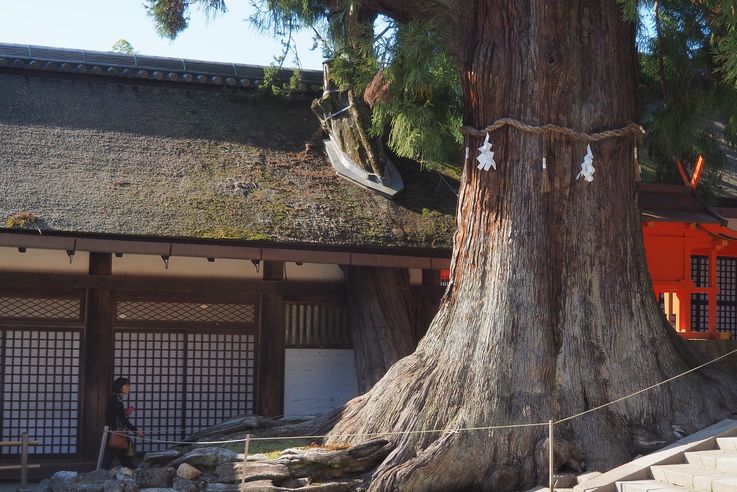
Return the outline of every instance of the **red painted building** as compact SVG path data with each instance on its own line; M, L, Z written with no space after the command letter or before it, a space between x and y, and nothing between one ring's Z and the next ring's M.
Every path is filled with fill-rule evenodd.
M655 294L659 299L667 317L677 331L685 338L737 339L737 231L730 229L730 216L737 217L734 209L724 208L714 209L703 204L688 186L642 184L640 188L644 243Z

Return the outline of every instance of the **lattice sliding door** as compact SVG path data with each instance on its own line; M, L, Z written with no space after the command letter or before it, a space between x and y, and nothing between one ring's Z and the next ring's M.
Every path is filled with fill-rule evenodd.
M128 404L136 409L129 419L138 427L145 429L146 433L159 439L175 441L181 438L182 434L184 411L182 397L184 389L185 337L180 333L134 332L116 332L114 350L115 354L114 367L115 377L123 376L131 378L131 393ZM146 442L136 445L138 452L151 451L162 447Z
M732 339L737 339L737 258L725 257L717 257L717 274L718 284L720 291L717 297L717 327L719 331L732 333Z
M161 302L153 301L124 300L117 302L114 375L131 377L133 385L129 403L137 409L132 417L133 423L143 429L148 437L164 441L178 441L196 431L216 424L234 416L253 413L255 405L256 357L256 305L170 301ZM159 451L171 446L166 443L141 442L137 447L138 452Z
M708 328L708 294L698 293L696 294L691 294L691 331L706 331ZM697 287L709 287L709 256L691 256L691 277Z
M186 434L214 425L233 416L253 413L255 393L255 334L216 334L196 333L187 335L187 367L186 388L187 406Z
M25 431L40 444L30 448L29 452L35 454L77 454L79 425L82 303L81 293L78 297L23 297L0 294L0 379L0 440L18 440ZM0 451L1 455L15 455L20 453L20 448L2 447ZM48 328L51 323L56 326Z

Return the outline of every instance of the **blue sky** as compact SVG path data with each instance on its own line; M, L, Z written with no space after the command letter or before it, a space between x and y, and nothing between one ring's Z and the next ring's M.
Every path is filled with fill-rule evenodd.
M141 0L0 0L0 43L27 44L104 51L109 51L116 40L123 38L128 40L139 54L261 65L268 65L281 50L280 43L267 35L256 32L246 20L252 12L249 0L230 0L227 4L230 11L208 20L198 9L192 12L189 28L174 41L163 39L157 35L152 21L147 15ZM319 50L311 51L312 37L310 32L302 32L296 40L303 68L321 69L322 56ZM291 57L287 57L287 66L292 66Z

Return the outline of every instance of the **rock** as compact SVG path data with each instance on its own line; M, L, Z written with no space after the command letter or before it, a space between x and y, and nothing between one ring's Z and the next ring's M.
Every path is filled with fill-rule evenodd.
M288 468L284 465L272 462L259 462L255 463L249 463L246 468L245 481L270 480L275 480L280 481L290 478L290 473ZM238 483L243 479L243 463L227 463L217 466L216 473L218 482L227 484Z
M307 486L309 483L309 479L305 478L293 478L295 479L290 479L280 483L281 486L287 488L298 488Z
M58 471L52 475L51 479L57 479L67 481L76 480L80 473L73 471Z
M123 481L124 480L132 480L134 475L133 470L129 468L120 466L122 467L117 467L111 470L111 475L117 480Z
M75 485L79 477L79 473L71 471L60 471L55 473L54 473L49 481L49 486L53 492L71 492L75 489Z
M171 486L173 479L176 474L174 468L168 467L150 467L152 468L141 469L137 469L134 474L135 481L141 489L152 488L168 488Z
M249 454L247 460L249 462L256 461L254 462L263 461L267 461L270 459L264 454ZM239 453L236 460L234 461L243 461L243 453Z
M250 492L285 492L291 490L276 486L269 480L259 480L261 481L250 482L245 484L240 490Z
M239 492L239 485L228 484L218 483L209 483L206 488L206 492Z
M193 480L198 478L202 473L199 469L187 463L181 463L177 469L176 473L177 477L183 478L189 480Z
M201 448L197 448L178 458L172 465L177 466L183 463L187 463L201 470L205 468L214 468L223 463L237 461L238 454L233 451L221 448L213 447L205 447Z
M139 488L135 481L131 479L113 480L111 479L104 482L104 492L138 492Z
M554 488L573 488L578 483L577 476L572 473L564 473L562 474L554 474L553 478Z
M95 483L78 484L75 490L78 492L104 492L105 482L93 482Z
M139 468L145 468L153 466L157 464L165 463L179 458L182 454L181 452L174 450L166 450L168 451L146 453L140 465L139 464Z
M143 488L138 491L140 492L176 492L174 489L170 488L161 488L156 487L152 488Z
M53 492L51 487L51 483L49 479L44 479L39 482L38 488L39 492Z
M391 447L386 439L375 439L349 448L340 450L327 450L318 448L303 450L285 450L275 462L287 466L292 476L299 477L310 477L314 480L337 478L342 476L360 473L372 469L389 454Z
M197 482L179 477L175 477L173 481L173 488L178 492L198 492L202 488L201 484L206 486L206 482Z
M311 492L351 492L353 483L343 482L327 482L329 483L313 484L306 488Z
M96 471L88 472L80 474L77 481L80 483L90 484L97 483L105 484L103 483L110 478L110 471L102 469Z

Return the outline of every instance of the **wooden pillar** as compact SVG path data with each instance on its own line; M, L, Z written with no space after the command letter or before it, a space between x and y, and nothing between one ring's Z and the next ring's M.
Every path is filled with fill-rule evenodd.
M691 333L691 294L691 290L679 290L676 294L679 299L679 320L681 331L685 332L687 336Z
M422 269L422 285L427 285L440 286L440 270L426 269Z
M429 289L423 289L418 317L415 321L415 338L414 343L417 344L427 331L437 311L437 300ZM440 287L441 281L440 270L422 269L422 285L432 287Z
M708 332L714 334L716 333L717 329L716 325L717 319L717 269L717 251L715 247L713 247L710 252L709 257L709 286L711 289L708 295Z
M113 327L114 305L112 291L108 289L87 289L85 326L82 343L83 367L82 409L80 449L82 459L86 461L96 461L102 430L105 424L105 409L111 391L113 359ZM108 253L90 253L89 262L89 275L112 275L112 255Z
M283 415L284 399L284 372L285 318L283 297L281 293L268 293L262 295L260 300L261 306L259 348L257 414L270 417ZM263 270L263 280L266 282L283 280L284 263L275 261L264 261Z
M679 321L681 329L688 337L692 330L691 313L692 291L683 289L677 292L679 303ZM696 284L691 273L691 261L692 247L688 237L683 242L683 270L685 278L691 280L690 284L692 287ZM690 224L689 228L694 230L694 224Z

